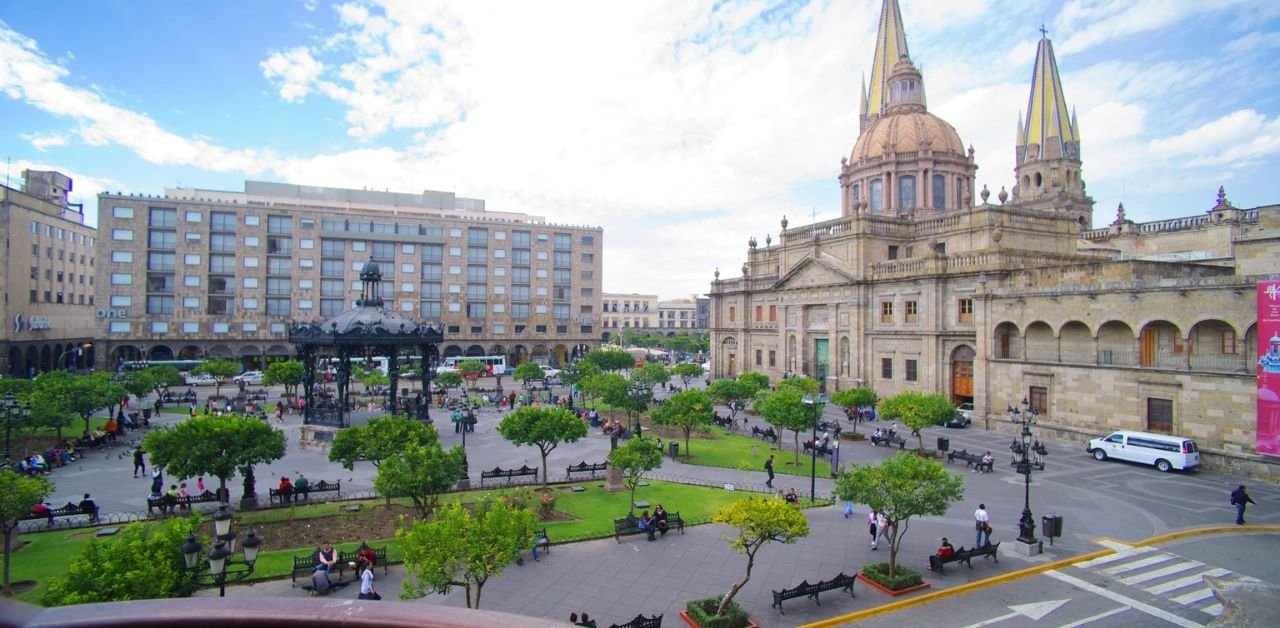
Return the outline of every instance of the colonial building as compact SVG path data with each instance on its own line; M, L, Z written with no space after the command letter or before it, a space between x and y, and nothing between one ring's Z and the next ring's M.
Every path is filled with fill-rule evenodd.
M611 338L620 336L622 329L633 328L642 332L658 328L658 295L645 294L605 293L602 298L601 319L603 330L601 337L606 343Z
M924 78L911 61L897 0L884 0L870 83L862 89L859 138L840 168L842 217L796 228L783 218L776 243L750 241L741 277L717 279L711 285L713 367L716 378L757 370L776 378L799 374L817 377L828 391L866 385L883 397L907 390L941 392L957 403L973 402L978 419L993 429L1010 423L1005 411L1025 399L1039 414L1039 429L1067 439L1091 438L1119 428L1177 433L1198 439L1208 465L1239 466L1270 475L1280 469L1255 453L1256 282L1274 273L1280 253L1280 205L1243 209L1231 206L1223 191L1196 216L1138 225L1126 219L1122 206L1111 226L1093 230L1093 200L1085 192L1080 126L1064 95L1050 39L1042 37L1034 61L1028 106L1018 122L1014 181L1009 190L974 192L975 156L952 126L928 112Z
M351 308L360 295L359 271L365 262L375 260L382 270L382 294L388 307L411 318L444 323L446 340L441 355L506 355L513 365L531 358L556 364L600 341L594 321L600 298L603 234L601 228L552 224L535 215L487 211L483 201L441 192L406 194L247 181L243 192L169 188L163 196L104 194L99 196L99 225L111 254L96 267L102 302L110 316L103 321L103 366L113 367L123 360L158 360L215 357L240 359L249 368L289 355L287 328L290 320L320 320Z
M4 269L0 274L4 297L0 310L0 372L10 376L24 377L59 368L87 368L94 364L96 348L92 343L96 335L95 269L97 262L97 230L84 224L83 206L68 203L68 194L73 188L73 181L60 172L23 171L23 187L21 191L0 185L0 229L5 234Z
M707 329L698 327L698 306L696 297L692 297L658 302L658 321L659 333L665 336L675 336L681 334L687 334L704 333Z

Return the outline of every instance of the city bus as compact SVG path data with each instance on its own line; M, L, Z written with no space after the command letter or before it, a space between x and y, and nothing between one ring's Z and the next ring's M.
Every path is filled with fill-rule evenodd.
M456 356L444 358L441 364L437 368L437 374L441 374L447 372L456 372L458 363L470 360L477 360L486 364L489 376L506 374L507 364L506 356L500 355L498 356Z

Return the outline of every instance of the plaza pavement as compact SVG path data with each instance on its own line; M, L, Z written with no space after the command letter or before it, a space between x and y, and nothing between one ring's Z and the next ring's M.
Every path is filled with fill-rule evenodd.
M1053 511L1064 516L1067 534L1037 558L1027 558L1012 552L1023 489L1021 478L1008 469L1007 436L974 428L963 430L929 429L924 433L927 447L941 434L951 438L951 447L995 453L998 471L990 474L965 473L961 465L950 467L966 478L966 496L943 517L912 520L898 560L919 571L943 535L959 547L973 545L972 510L982 501L991 513L995 541L1004 541L999 564L980 559L971 570L955 565L942 577L925 571L925 579L935 588L953 587L1033 565L1099 549L1092 539L1102 536L1135 540L1177 529L1230 521L1225 508L1206 508L1242 479L1204 472L1192 476L1168 475L1124 465L1097 464L1072 446L1050 444L1049 469L1034 476L1032 507L1037 516ZM603 625L661 612L672 623L688 599L725 592L745 571L745 557L730 551L724 538L730 531L721 525L702 525L652 543L633 536L619 544L610 539L554 546L549 557L508 568L485 587L482 608L565 621L569 613L586 611ZM874 552L869 549L864 507L856 507L853 519L842 517L842 504L807 510L812 533L792 546L772 545L760 550L751 581L736 597L763 626L797 625L885 604L891 599L859 582L855 600L840 592L823 593L821 607L804 598L787 601L785 616L772 609L770 590L855 572L867 562L887 559L887 543ZM131 478L131 461L118 450L95 454L51 475L57 486L51 504L77 501L83 492L91 492L105 511L144 511L149 480ZM361 463L351 473L326 460L323 454L297 448L300 417L287 415L284 427L290 445L285 459L257 468L258 491L262 494L282 476L304 473L313 480L343 480L344 493L372 487L373 466ZM496 433L497 411L485 410L467 444L473 486L481 469L542 464L535 447L514 448ZM690 481L717 486L732 483L736 490L763 490L764 472L751 472L746 486L743 471L688 465L667 459L653 477ZM566 465L604 460L611 442L595 429L584 441L558 447L548 459L553 476ZM1249 483L1258 505L1251 510L1250 521L1276 523L1280 489ZM231 587L228 596L306 596L286 580ZM894 454L897 450L846 441L841 448L842 462L872 462ZM377 572L377 587L389 601L398 596L405 568L393 565L389 577ZM443 410L432 410L445 447L461 441ZM810 479L779 474L774 486L806 493ZM464 605L461 590L445 596L431 595L412 603ZM819 460L818 496L829 494L832 483ZM334 602L356 596L356 589L349 587L325 599ZM838 410L828 407L826 418L843 419ZM239 482L229 484L233 498L241 493ZM179 421L182 415L169 414L160 423ZM761 443L761 466L769 447ZM357 413L356 422L367 420L367 413Z

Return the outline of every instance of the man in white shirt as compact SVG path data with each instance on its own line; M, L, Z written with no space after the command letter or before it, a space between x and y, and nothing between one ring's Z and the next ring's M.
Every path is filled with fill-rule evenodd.
M985 508L985 504L980 504L974 514L976 534L975 549L990 543L990 538L989 515ZM986 543L982 543L985 535Z

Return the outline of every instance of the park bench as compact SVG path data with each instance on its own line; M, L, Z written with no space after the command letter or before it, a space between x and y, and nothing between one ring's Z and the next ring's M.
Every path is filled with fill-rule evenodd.
M989 543L983 547L965 550L963 547L955 551L951 557L943 558L933 555L929 557L930 566L938 573L945 575L943 564L954 562L962 562L972 569L971 559L978 557L991 558L998 564L998 549L1000 541L993 544Z
M646 618L641 613L631 620L623 624L611 624L610 628L661 628L663 615L661 614Z
M269 489L269 503L277 501L282 504L288 502L293 495L300 495L301 500L307 500L309 495L313 493L333 492L340 493L340 481L330 482L320 481L315 483L309 483L306 489L301 490L293 489L284 494L277 488L273 488Z
M993 471L993 462L983 462L983 456L976 453L971 453L963 450L948 452L947 459L949 463L958 460L966 462L967 468L977 469L980 472L988 472Z
M636 534L647 534L647 530L642 530L639 526L640 519L632 514L624 518L614 520L615 536L615 542L620 543L620 536ZM685 525L683 520L678 512L667 512L667 519L668 530L677 529L683 534Z
M856 597L853 590L853 586L857 575L851 576L841 573L833 579L812 584L805 581L793 588L779 591L772 591L773 599L772 606L777 608L780 614L784 614L782 604L783 600L807 596L820 606L819 594L824 591L829 591L838 589L848 591L852 597Z
M824 444L816 447L816 454L821 457L830 457L832 453L831 448ZM803 450L806 454L811 451L815 451L815 447L813 441L806 441L802 443Z
M82 512L78 505L69 503L63 507L51 508L50 511L54 518L74 516L84 514L89 515L91 522L97 519L97 509L92 513ZM48 515L32 513L29 513L21 518L24 520L35 520L48 519Z
M591 464L586 463L583 461L576 465L571 465L567 467L566 472L567 476L572 479L574 473L588 473L594 478L597 472L607 471L608 467L608 463L606 462Z
M481 487L483 487L486 479L493 479L504 478L510 483L514 483L516 478L525 477L532 477L536 479L538 468L531 468L526 465L522 465L521 469L512 469L506 470L496 467L493 470L481 472Z
M189 507L193 504L220 502L227 501L218 498L217 494L213 491L207 490L198 495L188 495L184 497L178 497L174 500L174 504L180 506L184 505Z
M299 574L309 576L314 573L317 562L316 557L319 547L304 555L296 555L292 556L291 589L296 585L296 579ZM358 548L347 551L339 551L337 563L333 566L333 572L337 573L341 581L345 570L352 567L356 563ZM387 547L372 548L375 554L377 564L381 564L384 568L384 575L388 574Z
M734 420L727 416L722 417L718 415L713 416L713 425L727 429L735 429Z
M357 561L357 555L359 548L345 551L339 551L338 568L340 574L343 566L349 566ZM384 575L388 574L387 550L387 546L377 548L371 548L375 555L375 565L381 565L384 569ZM295 568L296 566L296 556L295 558Z
M756 427L752 427L752 436L776 443L778 440L777 434L772 427L764 429L761 429Z
M901 451L905 448L905 439L892 432L890 434L877 437L874 434L868 438L872 446L878 446L881 444L885 444L889 446L897 445Z

